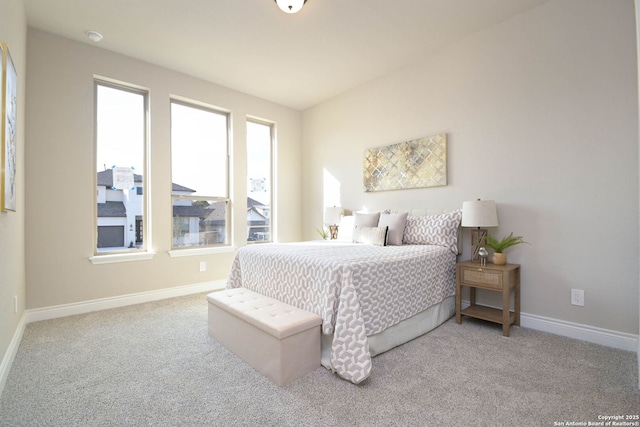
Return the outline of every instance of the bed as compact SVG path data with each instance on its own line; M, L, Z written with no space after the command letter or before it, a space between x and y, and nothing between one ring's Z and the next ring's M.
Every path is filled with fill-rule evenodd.
M460 221L460 210L444 214L427 216L404 215L405 223L396 221L398 214L378 214L378 219L367 218L366 225L356 216L353 228L355 241L316 241L296 243L249 245L241 248L235 256L227 284L228 288L243 287L317 314L322 318L322 365L355 384L362 382L372 373L372 357L425 333L447 320L454 314L455 285L455 264L458 251L458 228ZM376 232L386 227L385 242L402 243L384 246L377 242L368 241L368 233L364 237L357 232Z

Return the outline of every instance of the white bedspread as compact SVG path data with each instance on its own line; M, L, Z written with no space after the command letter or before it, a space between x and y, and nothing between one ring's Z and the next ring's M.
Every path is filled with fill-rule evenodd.
M334 335L331 354L332 369L340 376L356 384L367 378L371 371L371 360L367 338L455 294L455 254L445 247L425 245L383 246L318 241L286 244L259 244L242 247L236 254L228 280L227 288L243 287L317 314L323 318L322 332Z

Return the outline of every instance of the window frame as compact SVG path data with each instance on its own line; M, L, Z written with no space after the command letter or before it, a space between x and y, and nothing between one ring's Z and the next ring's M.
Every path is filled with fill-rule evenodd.
M170 96L169 101L170 129L169 136L170 144L170 204L171 231L170 234L169 255L172 257L223 251L221 252L225 252L233 247L232 204L230 195L232 174L231 169L231 144L232 116L230 111L223 108L218 107L198 101L177 96ZM173 194L173 151L172 124L173 120L172 109L172 104L176 104L186 107L197 109L226 117L225 167L226 171L226 184L225 188L226 196L176 195ZM176 247L174 245L174 218L173 209L175 200L182 201L195 201L219 202L226 203L225 218L225 243L204 245Z
M150 181L149 172L149 153L150 149L149 132L150 117L149 112L149 89L147 88L103 77L94 76L93 82L94 104L93 122L94 126L93 151L93 187L94 193L93 202L93 256L89 258L93 264L99 264L125 261L150 259L155 254L150 250L151 246L150 208L151 202L149 195ZM98 90L100 86L131 93L141 95L143 100L143 134L142 138L143 148L142 170L141 174L143 178L142 187L142 212L143 216L142 225L143 242L141 248L126 248L121 250L105 251L98 251L98 189L97 174L99 173L97 164L98 146Z
M270 209L269 225L270 233L270 238L267 240L259 240L253 241L249 240L249 229L248 218L246 218L247 222L247 234L245 238L245 243L250 244L271 243L277 241L276 236L275 220L276 216L275 202L276 198L276 173L275 175L276 165L275 161L276 157L276 122L252 116L246 115L245 128L250 122L261 125L268 126L270 135L270 157L269 161L270 165L270 174L269 179L271 184L269 205ZM249 156L248 143L248 137L245 141L246 154L245 158L247 162L246 167L248 173L248 160ZM245 186L247 186L247 182L245 181ZM247 193L247 200L249 196Z

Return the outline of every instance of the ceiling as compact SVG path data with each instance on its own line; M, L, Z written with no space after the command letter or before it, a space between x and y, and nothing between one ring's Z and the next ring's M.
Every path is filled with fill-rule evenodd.
M343 92L421 59L434 50L544 3L549 0L308 0L301 12L292 15L283 13L272 0L25 0L28 26L92 45L85 34L88 29L100 32L105 38L96 46L168 68L299 110L304 110Z

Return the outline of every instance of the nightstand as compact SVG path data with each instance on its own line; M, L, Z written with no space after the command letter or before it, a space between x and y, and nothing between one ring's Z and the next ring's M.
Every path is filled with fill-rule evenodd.
M481 266L479 262L465 261L456 264L456 321L460 325L463 315L497 323L503 324L503 336L509 337L510 324L520 325L520 264L492 265ZM476 288L502 292L502 310L476 304ZM461 310L461 290L464 285L470 288L470 306ZM514 294L514 310L510 311L510 296L512 290Z

